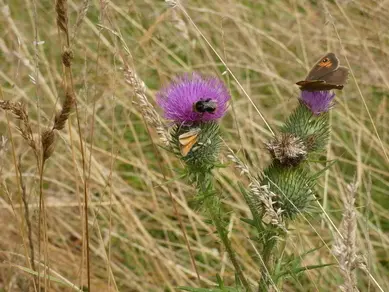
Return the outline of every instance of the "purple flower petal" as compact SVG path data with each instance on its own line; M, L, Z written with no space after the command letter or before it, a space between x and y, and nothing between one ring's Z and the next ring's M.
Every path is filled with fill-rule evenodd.
M163 109L165 118L179 124L190 124L198 122L211 121L219 119L226 113L230 96L227 89L222 81L213 77L203 77L196 73L182 75L177 78L166 87L157 93L157 104ZM216 104L216 110L212 113L207 112L201 113L194 110L194 105L200 100L204 101L211 100Z
M302 91L301 94L300 100L313 112L311 113L318 115L331 109L333 105L333 100L335 96L335 94L330 91Z

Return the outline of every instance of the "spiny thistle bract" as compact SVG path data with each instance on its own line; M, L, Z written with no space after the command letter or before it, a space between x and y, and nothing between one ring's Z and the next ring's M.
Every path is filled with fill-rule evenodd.
M274 194L273 201L274 210L275 210L282 216L283 220L290 219L294 219L296 216L309 210L311 204L315 199L313 189L317 177L311 174L309 169L303 166L295 168L285 168L279 165L275 164L268 167L259 178L260 186L266 186L267 191Z
M281 133L287 133L299 138L304 143L307 152L312 152L322 150L326 145L330 134L329 117L327 111L319 115L314 114L301 100L299 104L293 113L289 117L285 123L280 130Z
M205 172L209 172L218 162L218 157L221 145L219 126L216 122L209 122L207 123L203 123L197 124L195 129L198 129L197 140L196 142L190 150L187 155L183 156L181 153L181 147L180 136L190 131L194 127L182 126L174 126L171 133L171 142L170 144L175 155L181 158L186 164L188 173L190 174L197 175Z

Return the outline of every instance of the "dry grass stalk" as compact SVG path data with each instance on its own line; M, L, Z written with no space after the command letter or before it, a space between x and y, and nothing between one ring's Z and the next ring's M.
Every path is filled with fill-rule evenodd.
M65 0L57 0L56 4L57 22L58 27L66 34L68 34L68 25L67 6L67 1Z
M56 116L53 127L50 134L48 133L46 137L42 137L42 141L46 138L45 150L48 152L43 157L47 159L51 155L55 138L54 133L55 130L62 130L73 106L75 107L80 145L82 159L82 163L84 186L84 222L86 246L87 283L88 291L91 290L90 254L88 216L88 181L86 173L86 168L85 157L82 134L78 109L76 100L74 94L74 90L72 64L73 54L71 50L71 44L68 27L67 0L57 0L56 6L57 18L57 25L65 34L66 42L66 46L62 54L62 63L65 69L64 79L65 87L65 100L63 104L62 109ZM84 8L80 15L81 19L79 19L80 25L87 12L88 4L84 2ZM42 196L42 190L41 192L41 198Z
M354 204L357 191L357 184L352 183L347 186L348 190L346 200L344 203L345 208L339 230L340 234L335 240L335 243L333 249L333 254L338 258L340 270L344 280L344 283L339 287L341 291L350 292L358 291L356 276L354 272L355 268L360 268L363 270L367 270L362 256L357 254L356 240L357 224L356 212Z
M177 6L177 1L175 0L165 0L165 2L169 7L174 8Z
M21 169L21 160L19 157L19 162L17 166L19 174L20 185L22 190L21 195L24 208L24 215L26 222L28 234L29 247L30 251L30 258L31 266L34 271L36 271L35 260L35 252L32 233L32 226L30 216L29 207L27 199L27 194L26 187L23 180L23 177Z
M15 102L0 100L0 106L3 110L11 112L13 114L22 122L23 126L18 128L21 135L27 142L29 146L33 149L37 158L38 156L37 149L32 130L29 120L28 114L23 103L19 102ZM36 270L34 257L35 253L34 250L34 246L32 236L32 226L29 213L29 209L27 199L27 194L25 185L23 181L23 175L22 177L20 158L18 163L17 168L19 175L21 190L21 196L25 212L24 216L25 218L28 231L28 235L30 254L31 266L34 271ZM8 142L7 137L1 136L0 147L0 158L6 150L7 142Z
M274 204L277 202L272 199L277 199L278 195L269 190L269 186L263 185L262 187L256 180L250 184L249 189L250 187L252 201L256 204L258 209L262 211L263 216L262 220L266 223L271 224L278 227L287 233L287 230L283 222L282 217L283 210L279 207L280 208L275 208Z
M41 139L43 155L43 159L44 161L48 159L51 156L54 151L54 147L55 137L54 129L46 129L48 130L44 130L41 135Z
M39 158L38 151L42 150L44 160L48 159L52 154L54 150L55 135L54 131L57 130L63 130L63 129L75 102L75 98L70 89L67 89L64 104L63 102L62 110L57 114L55 118L54 125L51 129L43 131L43 132L40 138L41 143L37 143L34 138L34 136L29 120L28 114L23 103L19 102L16 102L0 100L0 106L3 110L8 111L15 115L18 119L22 121L23 126L17 128L20 132L22 137L26 140L29 146L34 150L35 153Z
M73 57L73 53L70 48L65 48L63 53L62 54L62 62L65 67L69 68L71 65L71 64Z
M63 130L67 120L68 120L71 111L74 106L75 102L75 100L74 96L72 92L68 87L66 91L64 103L63 103L61 111L57 113L56 117L55 117L53 129L58 130Z
M77 34L77 32L86 16L88 9L89 11L90 1L88 0L84 0L78 12L77 18L75 23L73 27L72 38L71 37L72 41L73 41Z
M188 28L185 22L184 21L177 12L176 9L173 8L171 12L171 21L174 26L177 30L178 31L178 35L183 39L189 42L190 40Z
M66 88L65 99L63 103L61 111L56 114L53 127L42 132L41 139L41 143L43 154L43 161L47 160L52 154L54 151L54 146L56 138L55 133L56 130L63 130L68 119L72 109L75 103L75 99L73 94L70 88Z
M156 131L160 137L161 141L167 146L169 146L170 136L158 113L156 111L153 106L148 100L146 96L146 87L144 83L137 75L135 71L128 66L124 67L124 75L126 83L130 85L133 89L138 100L139 101L135 103L138 104L145 119L148 124L152 127L156 129Z
M19 133L20 131L22 137L26 140L28 144L34 151L39 158L38 151L42 150L43 155L43 159L46 160L51 156L54 150L55 135L54 131L63 129L68 118L75 101L73 94L68 90L67 91L66 97L61 111L55 116L54 126L50 129L43 131L40 138L40 141L36 141L30 124L28 114L23 103L19 102L16 102L0 100L0 106L3 110L8 111L14 114L18 119L22 121L23 127L18 127Z
M4 162L3 157L4 159L4 155L7 151L8 149L8 140L5 136L1 135L0 142L0 179L2 179L3 172L4 166Z
M19 102L15 102L3 100L0 100L0 106L3 110L8 111L15 115L17 119L18 119L22 122L23 126L19 127L18 126L19 133L20 132L22 137L26 140L29 146L33 149L36 154L38 149L37 149L35 141L34 141L32 129L29 120L28 114L23 103Z
M235 163L235 167L240 170L240 175L245 174L250 180L251 181L254 179L250 172L249 167L238 158L232 150L227 145L229 152L229 154L227 154L227 158L228 158L233 162Z
M0 139L0 159L2 158L4 154L7 150L8 139L4 136L2 135Z
M53 127L50 129L44 131L41 136L42 145L43 153L43 159L44 161L50 157L54 151L55 135L55 130L63 130L68 119L71 111L74 106L76 101L74 95L72 88L66 85L65 90L65 99L62 105L62 109L56 114ZM69 38L68 23L68 19L67 0L57 0L56 4L57 20L57 27L65 33L68 47L65 47L62 53L62 65L69 70L71 69L71 65L73 58L73 53L70 47ZM87 8L86 8L85 13L81 11L85 16ZM88 2L87 4L83 3L88 7Z

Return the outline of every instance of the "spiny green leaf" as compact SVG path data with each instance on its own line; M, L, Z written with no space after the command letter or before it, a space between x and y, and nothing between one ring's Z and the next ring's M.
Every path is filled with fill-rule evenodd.
M224 284L222 279L219 274L216 274L216 277L219 287L222 288L224 287Z
M329 163L322 169L313 175L312 178L316 180L317 179L328 169L333 165L338 162L336 161L338 160L333 160L335 161L332 161Z
M275 280L277 281L281 278L287 276L291 276L294 278L300 273L308 270L312 270L322 268L324 267L336 265L336 263L331 263L327 264L312 265L301 267L297 267L293 269L286 271L280 273L275 275Z
M298 257L304 258L304 256L309 254L320 249L326 245L324 244L321 245L317 247L315 247L299 255Z
M256 225L255 220L254 220L247 218L240 218L240 220L254 227L256 227Z

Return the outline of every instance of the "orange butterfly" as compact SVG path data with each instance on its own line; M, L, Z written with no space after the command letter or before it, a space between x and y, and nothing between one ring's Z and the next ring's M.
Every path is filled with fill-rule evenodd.
M190 152L192 148L196 143L198 139L198 136L201 130L200 128L194 128L179 136L180 150L183 157L187 156L189 152Z

